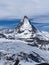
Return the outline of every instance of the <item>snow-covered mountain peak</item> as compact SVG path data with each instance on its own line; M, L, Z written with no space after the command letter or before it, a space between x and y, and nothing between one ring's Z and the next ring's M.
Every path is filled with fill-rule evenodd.
M31 32L32 28L32 27L29 20L27 16L24 16L24 18L22 22L23 23L21 27L20 26L20 30L24 31L25 30L30 30Z
M31 42L37 41L34 43L38 42L39 44L39 42L43 43L41 41L45 42L45 40L48 44L49 40L49 33L45 33L44 31L44 33L41 31L40 31L37 29L36 28L34 25L32 25L28 17L26 16L24 16L24 17L20 22L17 27L13 30L8 30L10 29L6 30L7 29L3 30L3 34L1 30L0 34L0 38L4 38L2 37L9 39L19 39Z
M28 17L26 16L25 15L22 21L21 19L21 21L18 26L17 26L15 30L18 32L22 31L21 32L28 30L27 31L37 32L37 29L33 26L35 25L32 25Z
M49 33L48 32L40 31L37 29L35 28L37 27L33 27L35 26L31 24L29 19L27 18L29 17L24 16L23 20L21 20L18 26L16 27L18 28L12 29L1 29L0 32L0 65L17 65L18 60L19 61L18 65L38 65L40 63L40 65L42 65L41 63L47 63L47 64L42 64L45 65L49 65L49 37Z
M31 25L29 20L27 16L24 16L23 21L22 19L18 25L15 30L18 32L27 30L31 31L32 29L32 25Z
M17 31L17 35L15 35L19 38L27 39L26 38L28 39L29 37L29 39L33 37L32 36L36 29L30 22L29 18L26 16L25 15L22 21L21 21L15 30L16 33Z
M35 29L37 28L33 26L35 25L32 25L28 17L26 16L25 15L22 21L21 19L21 21L15 30L15 34L16 32L18 33L14 36L19 39L23 39L24 41L24 39L28 41L32 41L32 43L34 39L35 40L40 39L37 41L42 40L47 40L48 39L49 40L46 35L46 38L44 34L43 36L43 33L37 29Z

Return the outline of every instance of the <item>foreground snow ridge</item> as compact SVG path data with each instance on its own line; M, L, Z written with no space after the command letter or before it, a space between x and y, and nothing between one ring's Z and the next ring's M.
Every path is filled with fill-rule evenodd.
M48 32L40 31L33 25L31 23L28 17L26 16L25 15L22 21L21 20L18 26L14 29L13 30L7 29L2 29L0 32L0 65L34 65L38 64L36 65L41 64L42 65L42 63L45 64L43 63L48 64L49 64L49 33Z

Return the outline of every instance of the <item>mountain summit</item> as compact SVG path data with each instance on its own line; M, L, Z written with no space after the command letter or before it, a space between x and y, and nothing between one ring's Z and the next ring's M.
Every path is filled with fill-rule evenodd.
M36 32L37 30L31 23L28 17L26 16L24 16L23 20L20 22L16 29L17 31L18 32L28 30L29 31Z
M26 31L24 30L32 31L32 27L27 16L24 16L24 18L22 22L22 25L20 27L20 31Z
M18 38L21 39L31 39L34 33L38 31L37 30L31 23L27 16L24 16L23 20L21 21L15 30L17 33Z

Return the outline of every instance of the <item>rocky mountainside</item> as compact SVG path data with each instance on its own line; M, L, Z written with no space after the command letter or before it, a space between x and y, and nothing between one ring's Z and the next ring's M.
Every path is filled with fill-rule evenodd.
M42 32L43 31L39 31L34 25L33 26L27 16L24 16L24 18L15 29L15 34L16 32L15 37L18 39L23 40L28 42L32 42L36 45L38 46L39 45L43 46L44 44L44 46L48 44L49 42L49 38L47 34ZM48 32L48 34L49 34L49 33Z
M40 65L45 64L43 65L48 64L49 65L49 33L47 32L39 31L35 26L31 24L30 19L29 21L28 17L25 16L24 18L14 30L6 29L4 29L0 30L0 65L38 65L38 64Z
M25 42L32 42L32 44L35 44L37 46L41 45L41 46L45 45L44 46L48 44L49 42L49 33L44 32L40 31L33 25L31 23L28 17L26 16L25 15L22 21L21 20L17 27L13 30L8 29L4 29L0 31L0 38L13 39L17 39L27 41ZM31 43L29 43L29 44L30 44Z
M32 25L31 25L30 21L27 16L24 16L24 18L19 24L17 27L18 28L15 28L16 33L17 31L17 38L22 39L31 39L33 35L33 34L37 32L37 29Z

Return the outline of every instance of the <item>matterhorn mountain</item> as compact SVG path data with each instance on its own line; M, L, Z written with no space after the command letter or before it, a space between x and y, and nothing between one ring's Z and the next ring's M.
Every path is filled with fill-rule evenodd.
M17 35L16 35L18 39L30 40L34 40L31 38L33 38L33 34L37 32L37 29L32 25L31 25L30 21L27 16L24 16L24 18L19 24L17 27L16 29L15 27L15 32L17 32Z
M29 32L33 32L33 33L37 32L37 30L31 23L28 17L26 16L24 16L23 20L20 22L16 29L17 31L18 29L18 33L19 32L23 31L21 32L26 31L28 30Z
M23 19L15 29L15 38L29 42L33 42L34 43L37 45L39 44L40 45L45 45L49 43L49 38L46 33L42 33L44 32L38 30L34 25L32 25L28 17L26 16L25 15Z
M44 32L40 31L33 25L31 23L28 17L26 16L24 16L23 20L21 20L17 27L13 30L9 29L5 29L7 28L1 30L0 33L0 38L12 39L16 39L20 40L24 41L23 40L27 42L32 42L38 45L38 44L41 45L45 45L49 43L49 34L48 36L49 33Z

